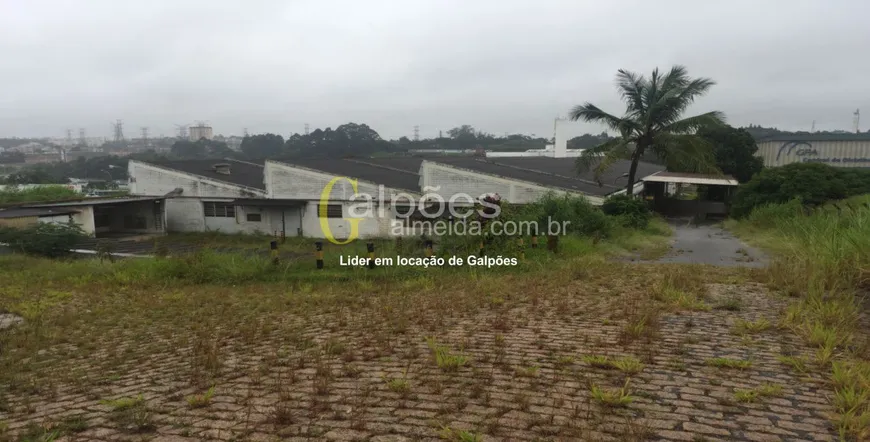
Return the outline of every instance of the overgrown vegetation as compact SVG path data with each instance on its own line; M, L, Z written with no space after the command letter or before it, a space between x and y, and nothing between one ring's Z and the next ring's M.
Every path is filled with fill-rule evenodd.
M38 223L22 228L16 228L0 227L0 242L15 250L28 254L54 258L66 255L79 243L87 237L86 233L76 224L72 222L66 224Z
M20 188L16 186L12 186L6 189L0 191L0 206L13 204L34 203L49 201L58 201L84 199L83 195L62 185L56 186L45 186L29 188Z
M733 229L778 254L769 269L768 276L771 286L797 299L786 312L783 323L816 349L814 368L807 360L785 355L779 359L799 371L818 369L829 373L834 387L834 403L838 413L836 421L841 436L861 440L870 436L870 365L867 360L870 349L867 338L859 333L858 323L863 294L870 282L870 211L867 197L855 197L845 201L828 204L810 212L803 210L803 203L821 203L824 199L841 197L851 192L860 191L866 172L857 170L835 171L815 165L798 165L801 172L784 183L801 188L800 198L780 204L760 205L741 221L729 223ZM758 180L757 185L774 186L779 171Z
M624 195L609 196L602 205L602 211L608 215L618 217L622 224L628 227L640 229L646 228L652 216L652 214L646 201L642 199Z
M754 209L773 204L780 204L795 200L804 206L814 207L830 201L870 193L870 171L864 169L835 167L819 163L793 163L781 167L765 168L748 182L740 186L732 202L730 214L736 218L742 218L751 214Z

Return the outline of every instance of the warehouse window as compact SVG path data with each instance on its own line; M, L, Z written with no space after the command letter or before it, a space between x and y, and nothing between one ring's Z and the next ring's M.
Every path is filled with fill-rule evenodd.
M204 202L204 216L209 217L224 217L235 218L235 207L232 203L210 202Z
M246 216L246 220L249 222L261 222L261 214L257 213L248 213Z
M326 206L326 218L343 218L342 210L342 206L339 204L330 204ZM318 206L318 217L322 218L324 217L322 211L321 206Z

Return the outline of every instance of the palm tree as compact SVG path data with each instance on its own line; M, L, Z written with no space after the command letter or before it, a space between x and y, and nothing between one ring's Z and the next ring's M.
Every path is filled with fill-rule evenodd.
M597 181L601 173L620 160L632 160L628 175L627 194L631 196L634 185L638 162L649 149L671 169L699 172L716 172L715 163L712 157L712 146L695 133L699 128L724 123L724 114L716 111L682 119L682 115L697 97L703 95L716 83L707 78L690 78L685 67L677 65L662 76L657 67L648 78L620 68L616 77L617 86L627 107L623 117L618 117L608 113L588 102L574 107L570 113L570 120L602 123L619 134L616 138L591 149L585 150L577 160L577 169L582 172L595 166L595 176Z

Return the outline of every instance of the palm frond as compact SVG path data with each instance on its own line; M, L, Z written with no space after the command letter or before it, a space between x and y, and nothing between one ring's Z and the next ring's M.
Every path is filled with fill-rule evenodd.
M615 116L604 111L592 104L587 102L582 105L575 106L569 113L569 118L573 121L581 120L587 122L594 122L603 124L613 130L623 134L632 130L635 126L632 121Z
M692 134L676 134L665 132L660 132L654 138L651 148L656 155L664 161L669 171L714 174L722 174L717 167L712 144L702 137Z
M719 111L712 111L706 113L686 118L669 124L660 128L660 130L674 134L684 134L693 133L702 128L707 127L713 127L725 124L725 117L723 113Z
M675 89L683 89L689 82L688 71L683 65L674 65L668 73L663 77L661 89L668 91Z
M589 171L590 169L594 171L594 179L599 185L603 185L599 177L619 160L626 160L631 158L634 148L634 144L631 140L624 138L615 138L593 148L584 150L575 162L575 167L580 174Z
M616 78L616 82L623 100L627 104L628 108L627 115L635 112L642 113L645 107L643 98L647 83L646 79L641 75L623 69L619 69Z
M649 114L651 119L657 126L662 127L677 121L680 117L694 101L696 97L703 95L716 83L711 80L704 78L690 80L686 77L681 79L669 80L673 87L662 93L657 102L650 106Z

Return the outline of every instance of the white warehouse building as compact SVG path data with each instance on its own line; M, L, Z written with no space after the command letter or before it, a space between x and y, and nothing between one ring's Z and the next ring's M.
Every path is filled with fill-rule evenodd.
M795 135L773 136L762 139L757 142L758 150L757 155L762 158L766 167L775 167L798 162L814 162L826 164L837 167L856 167L863 168L870 167L870 134L811 134L807 135Z
M399 214L410 213L409 200L419 207L420 199L435 194L440 198L428 198L427 205L438 200L449 201L454 194L463 193L475 198L497 193L502 199L515 204L532 203L548 192L585 196L592 204L601 204L606 196L624 192L629 161L617 163L596 182L591 171L578 176L573 158L533 157L525 158L491 158L464 156L439 156L427 158L418 157L269 160L259 163L230 160L190 160L153 164L136 161L129 161L130 192L134 195L165 197L166 231L219 231L229 233L270 233L321 238L327 236L322 226L323 218L335 239L351 236L352 218L361 216L350 209L360 204L359 194L371 194L370 215L358 223L358 237L384 237L394 235L406 222L393 212L393 202ZM638 186L642 177L664 170L662 166L640 163L637 174ZM326 210L321 214L319 210L324 191L332 181L332 188L326 192ZM357 181L356 191L344 177Z

